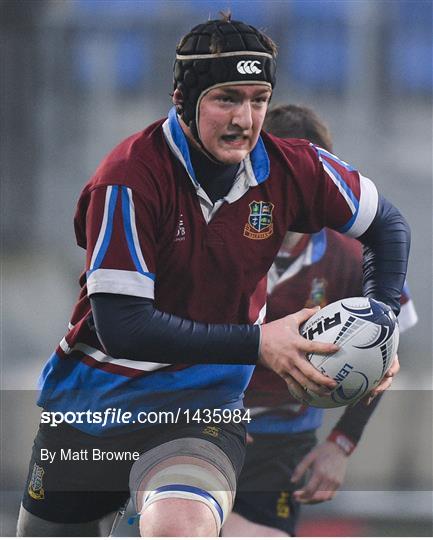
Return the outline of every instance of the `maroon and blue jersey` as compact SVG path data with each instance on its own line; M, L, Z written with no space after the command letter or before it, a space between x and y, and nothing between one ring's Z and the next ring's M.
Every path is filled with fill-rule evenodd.
M314 233L327 226L356 237L364 233L374 218L379 197L373 183L337 157L302 140L282 140L263 133L253 151L241 164L233 185L227 196L213 204L196 178L191 163L187 141L173 108L167 119L159 121L122 142L104 159L82 192L75 215L75 231L78 245L86 250L86 268L80 279L81 291L66 334L41 375L40 405L51 411L87 411L115 407L132 412L186 408L238 408L253 371L254 365L217 365L165 364L109 357L98 337L93 322L89 298L94 293L120 294L152 299L157 310L205 323L262 324L267 302L264 280L288 230ZM94 424L80 424L77 428L99 435L102 427ZM107 433L114 426L105 426Z
M268 290L267 321L276 320L305 307L324 306L340 299L362 295L362 244L327 228L312 235L304 235L290 253L280 252L276 262L272 266L268 275ZM247 429L253 433L296 433L316 429L322 424L323 410L304 405L292 398L283 379L271 371L261 366L257 366L245 396L245 405L250 407L253 419ZM400 300L401 309L398 319L401 333L417 323L417 315L406 284Z

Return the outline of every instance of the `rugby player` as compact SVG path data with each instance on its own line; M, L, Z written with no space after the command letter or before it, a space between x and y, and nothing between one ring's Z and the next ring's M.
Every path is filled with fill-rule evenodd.
M253 420L247 427L250 442L247 446L246 460L239 479L234 508L223 529L223 536L295 536L301 503L318 503L332 499L344 480L349 457L355 449L370 417L378 404L379 398L368 404L361 402L346 409L324 443L317 445L316 432L322 421L324 411L303 405L288 395L281 379L268 370L257 367L245 395L245 402L253 414ZM267 321L278 319L303 307L324 306L339 299L362 295L362 247L360 243L328 228L312 235L288 232L268 275ZM332 152L332 138L329 130L311 108L294 105L280 105L269 110L264 124L265 130L279 137L307 139L328 152ZM405 287L400 301L401 309L398 319L401 333L418 322L416 311ZM302 482L305 471L311 472L308 482Z
M366 243L364 294L381 300L397 313L408 261L409 228L398 210L379 195L373 183L347 164L304 141L284 141L260 132L275 83L276 48L271 39L251 26L225 17L198 25L179 42L174 69L173 107L166 118L121 142L102 162L80 195L75 218L76 243L86 250L86 268L80 279L81 290L67 332L41 373L39 405L49 412L121 410L132 414L131 421L103 425L93 422L41 426L36 437L18 524L18 534L34 536L95 535L110 533L118 511L131 495L140 517L140 531L143 536L216 536L232 507L237 479L244 459L245 429L239 420L243 394L257 362L283 377L291 393L303 400L306 388L326 395L336 383L314 369L304 357L309 352L329 353L336 350L335 345L311 342L300 337L298 328L316 309L306 309L264 325L266 292L263 281L288 231L317 232L327 225ZM131 462L41 461L41 449L54 452L60 448L139 452L139 460ZM143 425L138 422L140 412L178 412L174 424ZM184 414L208 409L212 422L205 419ZM217 411L232 411L231 422L219 422ZM384 391L390 382L385 378L380 388Z

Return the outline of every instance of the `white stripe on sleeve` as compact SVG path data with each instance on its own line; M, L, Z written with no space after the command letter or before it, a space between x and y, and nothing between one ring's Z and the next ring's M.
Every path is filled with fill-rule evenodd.
M109 204L113 186L108 186L106 192L103 218L100 230L97 241L95 245L90 264L90 269L93 269L94 265L102 244L105 234L107 226L108 218Z
M358 214L354 222L350 228L345 234L351 237L357 238L363 234L368 228L372 222L376 214L378 206L378 193L376 187L372 181L360 174L360 197Z
M154 299L154 281L149 277L138 272L134 271L107 269L97 269L87 277L87 283L88 295L99 293L121 294Z

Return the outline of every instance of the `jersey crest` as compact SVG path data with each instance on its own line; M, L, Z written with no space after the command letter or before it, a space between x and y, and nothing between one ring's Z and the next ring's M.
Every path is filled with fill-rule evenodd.
M248 221L245 225L244 230L244 236L250 239L257 240L268 239L273 233L273 225L272 214L274 207L273 203L261 201L254 201L249 204L250 211Z

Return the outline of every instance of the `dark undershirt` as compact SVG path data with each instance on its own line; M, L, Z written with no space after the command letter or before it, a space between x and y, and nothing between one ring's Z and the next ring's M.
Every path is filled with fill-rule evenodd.
M220 164L213 161L209 158L200 150L189 144L189 148L191 161L195 174L197 180L208 196L213 203L225 197L231 189L237 174L239 168L239 164L229 165Z

